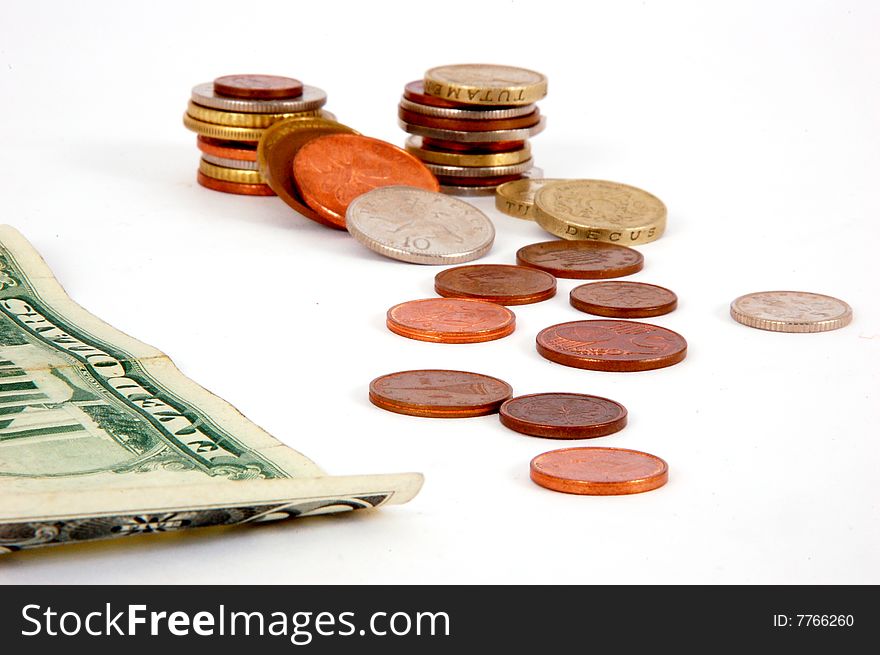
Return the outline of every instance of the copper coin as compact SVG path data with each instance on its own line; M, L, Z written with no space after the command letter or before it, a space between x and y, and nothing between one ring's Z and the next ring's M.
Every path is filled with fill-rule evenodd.
M249 142L227 141L206 137L199 135L197 138L197 146L200 151L204 153L212 156L243 161L257 161L257 142Z
M485 177L462 177L438 175L436 178L440 184L452 186L481 187L493 187L503 183L515 180L522 179L523 174L514 175Z
M536 484L555 491L583 495L622 495L646 492L663 486L668 480L668 466L665 461L653 455L639 451L617 448L582 447L554 450L537 456L530 462L530 477Z
M456 102L444 99L436 96L432 96L425 93L423 80L416 80L405 85L404 93L404 97L410 101L429 106L445 108L473 108L473 105Z
M571 305L581 311L595 315L622 318L642 318L662 315L673 311L677 306L677 296L672 291L659 286L637 282L617 281L605 281L581 285L572 290L570 296Z
M489 154L499 152L508 152L524 149L526 141L479 142L477 143L467 143L422 137L422 144L423 148L441 151L452 151L470 154Z
M511 429L528 435L560 439L577 439L601 437L620 431L627 424L627 410L617 402L601 397L577 393L541 393L516 397L505 402L500 409L500 419L502 424Z
M224 76L216 78L213 83L214 92L220 95L246 99L281 99L294 98L302 95L303 85L299 80L280 76L246 74Z
M478 300L447 298L432 298L401 303L388 310L386 323L389 330L404 337L424 341L443 343L475 343L499 339L512 333L515 328L515 316L511 310L499 305Z
M357 197L375 188L396 185L416 187L430 191L439 192L438 180L419 160L400 148L384 141L359 135L336 134L315 139L305 144L299 151L294 159L292 169L294 178L301 195L312 209L329 221L340 226L345 226L345 216L349 203Z
M646 323L618 320L586 320L563 323L546 328L537 335L536 346L539 353L547 359L571 367L603 371L626 372L650 370L671 366L685 359L687 348L686 340L674 331Z
M516 255L517 264L542 270L561 278L590 279L600 279L620 277L633 274L641 270L644 264L644 259L641 253L629 247L601 242L557 240L532 244L520 249Z
M462 418L496 413L503 402L512 397L511 385L497 378L470 372L446 370L414 370L390 374L376 378L369 385L369 400L378 407L401 414L438 418Z
M237 183L211 178L198 170L197 181L202 187L221 192L241 195L262 196L272 196L276 195L272 189L266 184L257 184Z
M539 302L553 297L556 292L556 280L552 275L533 269L510 265L468 265L447 269L438 273L435 277L435 289L438 294L445 297L478 299L503 305L519 305Z
M489 131L528 128L533 126L540 122L540 113L538 109L526 116L504 119L463 120L457 119L435 117L398 108L398 117L410 124L442 129L466 131Z

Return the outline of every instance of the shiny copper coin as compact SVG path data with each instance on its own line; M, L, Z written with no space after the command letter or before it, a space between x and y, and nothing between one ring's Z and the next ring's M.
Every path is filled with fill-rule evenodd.
M214 80L213 85L214 92L221 95L246 99L281 99L294 98L303 94L303 84L298 80L286 77L266 75L245 74L247 75L232 75L219 77Z
M516 255L517 264L542 270L561 278L590 279L602 279L620 277L633 274L641 270L644 264L644 259L641 253L629 247L601 242L557 240L532 244L520 249Z
M512 333L515 328L515 316L512 311L499 305L471 299L433 298L402 303L388 310L386 323L389 330L404 337L424 341L444 343L475 343L499 339Z
M486 177L462 177L441 175L435 176L439 183L443 185L474 187L494 187L503 183L524 178L522 174L513 175Z
M536 484L555 491L583 495L622 495L646 492L663 486L668 480L668 464L658 457L639 451L616 448L582 447L555 450L537 456L530 462L530 477Z
M552 275L533 269L509 265L468 265L447 269L435 275L435 289L438 294L445 297L478 299L503 305L519 305L539 302L553 297L556 292L556 280Z
M673 311L677 306L677 296L672 291L659 286L637 282L617 281L605 281L581 285L572 290L570 296L571 305L581 311L595 315L622 318L642 318L662 315Z
M432 138L426 137L422 137L422 147L442 151L450 151L461 152L471 154L485 154L499 152L506 152L520 150L525 147L526 141L520 141L483 142L471 143L465 143Z
M430 191L439 192L438 180L419 160L400 148L384 141L364 136L339 134L321 137L307 143L299 151L294 159L292 169L294 179L301 196L314 211L336 225L345 226L345 216L349 203L357 197L375 188L397 185L416 187Z
M671 366L685 359L688 346L684 338L674 331L646 323L618 320L586 320L563 323L546 328L537 335L536 346L539 353L547 359L571 367L601 371L628 372L650 370Z
M526 116L504 119L463 120L457 119L435 117L399 108L398 113L399 118L410 124L442 129L468 131L489 131L528 128L533 126L540 122L540 113L538 109Z
M258 196L275 196L274 192L267 184L253 184L237 183L220 180L210 177L199 171L197 175L197 182L202 186L213 190L232 194Z
M404 97L409 100L420 104L443 108L472 108L473 105L447 100L436 96L432 96L425 93L423 80L416 80L405 85L404 93Z
M257 161L257 142L247 142L225 141L199 135L197 138L197 146L200 151L211 156L244 161Z
M378 407L397 413L416 416L439 418L462 418L496 413L503 402L512 397L511 385L497 378L470 372L446 370L414 370L390 374L376 378L369 385L369 400Z
M502 424L511 429L528 435L559 439L579 439L600 437L619 432L627 424L627 409L617 402L601 397L577 393L541 393L516 397L505 402L500 409L500 419Z

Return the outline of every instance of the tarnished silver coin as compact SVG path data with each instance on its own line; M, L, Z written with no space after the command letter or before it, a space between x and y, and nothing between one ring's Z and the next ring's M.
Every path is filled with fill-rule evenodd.
M470 109L439 107L418 103L402 97L400 101L400 107L407 110L429 116L465 120L493 120L513 118L525 116L534 112L536 108L534 104L496 109Z
M542 116L537 124L532 127L506 130L472 131L451 130L421 126L408 123L400 119L398 121L400 127L406 132L420 136L448 141L454 141L464 143L477 143L517 141L523 141L542 132L546 126L546 117Z
M393 259L417 264L444 265L471 261L480 257L491 248L495 234L494 226L485 214L466 202L443 194L405 186L387 186L372 190L358 197L349 204L346 214L346 226L354 238L373 251Z
M289 99L260 100L256 99L245 99L222 96L214 93L213 81L193 86L191 97L193 102L204 107L235 112L254 113L292 113L319 109L326 103L327 97L326 93L321 89L303 84L302 95Z
M731 316L738 322L751 327L771 331L795 333L820 332L842 328L852 321L852 310L847 303L830 296L808 292L790 291L769 291L747 294L736 299L731 303L730 310Z
M469 178L475 178L517 175L524 173L533 167L533 161L531 158L517 164L494 166L459 166L436 164L423 162L426 167L433 173L439 176Z
M211 155L207 153L202 153L202 159L217 166L242 170L259 170L258 162L238 159L233 159Z

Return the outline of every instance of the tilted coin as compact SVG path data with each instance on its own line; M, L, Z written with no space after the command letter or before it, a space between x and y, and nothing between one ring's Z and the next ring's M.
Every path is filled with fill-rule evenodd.
M513 430L533 436L558 439L580 439L601 437L620 431L627 424L627 410L620 403L601 397L577 393L540 393L516 397L505 402L500 409L500 419L502 424Z
M425 163L461 167L484 167L505 166L519 164L531 159L531 150L529 144L525 143L522 148L511 151L481 153L453 152L431 148L423 147L423 138L416 136L409 136L406 142L406 150Z
M478 120L436 117L407 110L401 107L398 111L398 118L408 124L450 130L473 131L493 131L529 128L538 124L541 118L540 112L537 108L531 113L524 116L502 119L482 119Z
M202 136L197 136L197 146L200 151L206 154L216 157L246 161L257 161L257 142L225 141Z
M526 115L535 111L535 105L526 105L515 107L493 108L489 109L452 107L439 107L410 100L404 96L400 101L399 107L406 110L435 117L468 120L491 120L513 118Z
M731 303L730 310L731 316L738 322L751 327L771 331L795 333L808 333L828 331L842 328L852 321L852 310L848 304L834 297L809 292L789 291L769 291L747 294L736 299Z
M526 172L532 168L533 164L533 160L529 159L523 162L515 164L495 166L456 166L436 164L423 161L424 165L433 173L438 176L449 178L496 178L500 176L519 175Z
M512 333L515 328L515 315L507 308L496 304L475 300L451 298L432 298L401 303L388 310L386 320L387 329L401 336L417 340L441 343L478 343L502 338Z
M619 281L604 281L581 285L573 289L570 294L570 304L578 310L595 315L619 318L642 318L663 315L673 311L677 306L677 295L664 287L639 282Z
M229 168L215 165L209 162L204 157L200 160L199 171L209 177L220 180L237 183L248 184L264 184L265 180L259 170L245 170L238 168Z
M684 338L672 330L641 322L617 320L588 320L563 323L546 328L537 335L536 346L539 353L548 360L570 367L602 371L629 372L651 370L671 366L685 359L688 346Z
M327 101L327 94L320 88L304 85L302 94L296 98L269 100L249 100L224 96L216 94L213 89L213 84L209 82L196 85L191 91L191 100L199 105L215 109L235 112L254 113L293 113L313 110L321 108Z
M495 235L494 226L485 214L468 203L442 194L408 186L387 186L374 189L355 198L348 206L346 214L346 227L355 239L375 252L397 260L420 264L440 265L471 261L480 257L491 248Z
M539 178L541 179L527 179L510 182L498 186L496 190L495 202L496 208L504 213L514 217L530 220L535 220L534 197L537 192L546 185L561 180L555 179Z
M225 181L210 177L199 171L197 175L197 181L199 185L212 190L231 194L257 196L274 196L275 194L269 186L261 183L255 184L245 184Z
M517 264L540 269L561 278L588 279L602 279L620 277L636 273L643 268L644 258L637 250L623 246L601 242L556 240L531 244L520 249L516 254Z
M512 396L512 387L500 379L485 375L462 371L429 369L398 372L378 377L370 383L369 396L371 403L383 409L402 414L435 418L462 418L496 413L503 402Z
M668 464L660 458L640 451L616 448L581 447L556 450L536 456L530 463L530 477L536 484L555 491L583 495L620 495L646 492L663 486L668 480Z
M203 152L201 159L215 166L235 169L255 171L259 171L258 163L255 161L251 161L214 156Z
M556 292L556 280L552 275L533 269L518 266L489 264L461 266L444 270L435 276L435 290L440 296L458 298L471 298L506 305L519 305L539 302L553 297Z
M468 131L434 128L410 123L399 119L398 123L403 130L409 133L425 137L447 141L456 141L466 143L505 142L512 142L523 141L542 132L546 126L546 117L542 116L534 126L526 128L484 131Z
M461 64L432 68L426 72L424 80L425 93L456 102L478 105L518 105L531 104L544 97L547 92L547 78L538 72L516 67L488 64Z
M655 240L661 236L666 226L667 210L662 201L646 191L628 185L600 180L566 180L547 185L537 192L534 199L535 205L536 222L548 232L565 239L602 241L627 245L644 244Z
M248 128L265 128L281 120L295 117L314 116L329 117L329 113L321 109L308 110L299 112L277 113L252 113L234 112L203 107L190 101L187 108L188 115L197 120L220 125Z
M293 78L280 76L256 74L240 74L223 76L216 78L213 83L213 89L217 94L239 98L250 99L282 99L299 97L303 91L303 85L300 81Z

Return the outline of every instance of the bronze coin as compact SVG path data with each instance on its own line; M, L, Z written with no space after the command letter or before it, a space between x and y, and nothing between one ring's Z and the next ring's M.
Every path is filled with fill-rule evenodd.
M443 108L473 108L473 105L456 102L444 99L436 96L432 96L425 93L423 80L416 80L405 85L404 93L404 97L409 100L420 104Z
M583 495L620 495L646 492L663 486L668 480L668 464L658 457L639 451L618 448L578 447L551 451L537 456L530 462L530 477L536 484L555 491Z
M244 74L218 77L213 81L213 89L216 94L243 99L283 99L294 98L302 95L303 85L299 80L280 76Z
M447 370L414 370L390 374L376 378L369 385L369 400L378 407L397 413L416 416L439 418L462 418L496 413L503 402L511 397L513 388L507 383L494 377L470 372Z
M644 264L644 259L641 253L631 248L602 242L557 240L532 244L520 249L516 254L517 264L542 270L561 278L590 279L600 279L620 277L633 274L641 270Z
M687 348L686 340L674 331L646 323L618 320L586 320L563 323L546 328L537 335L536 346L539 353L547 359L571 367L593 370L621 372L645 371L671 366L685 359Z
M672 291L659 286L637 282L619 281L606 281L586 284L574 288L570 294L570 304L580 311L595 315L622 318L642 318L662 315L673 311L677 306L677 297Z
M500 408L500 419L502 424L511 429L528 435L559 439L579 439L601 437L620 431L627 424L627 411L624 406L614 401L601 397L577 393L539 393L517 397L505 402Z
M477 300L446 298L432 298L401 303L388 310L386 323L389 330L404 337L424 341L443 343L475 343L499 339L512 333L515 328L515 316L512 311L502 306Z
M553 297L556 292L556 280L552 275L533 269L509 265L468 265L447 269L438 273L435 277L435 289L438 294L445 297L478 299L503 305L519 305L539 302Z
M257 142L249 142L227 141L206 137L199 135L197 138L197 146L200 151L204 153L212 156L245 161L257 161Z
M477 187L493 187L514 180L523 179L523 174L514 175L487 177L461 177L438 175L436 178L440 184L450 186Z
M426 149L431 149L441 151L449 151L460 152L468 154L490 154L500 152L509 152L523 149L525 146L525 141L482 142L474 143L467 143L422 137L422 147Z
M540 111L537 109L530 114L520 117L505 119L484 119L480 120L468 119L467 120L435 117L399 108L398 113L399 118L410 124L441 129L464 131L491 131L527 128L536 125L540 120Z
M197 177L197 182L202 186L209 189L226 193L241 195L262 196L272 196L276 195L272 189L266 184L260 184L238 183L221 180L210 177L198 170Z

